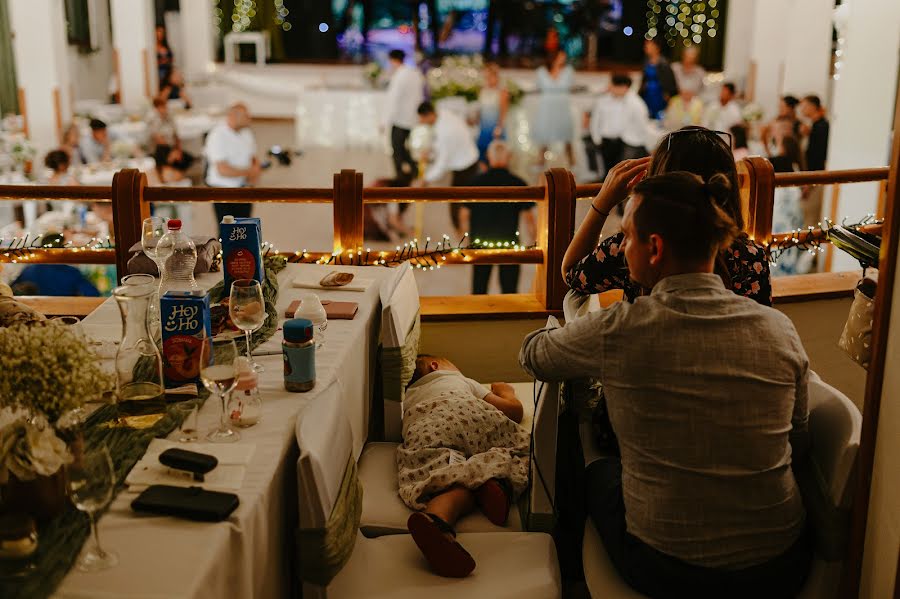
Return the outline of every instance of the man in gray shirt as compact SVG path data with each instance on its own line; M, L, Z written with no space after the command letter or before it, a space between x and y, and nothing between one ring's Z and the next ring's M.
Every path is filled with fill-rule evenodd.
M717 174L707 183L688 173L669 173L636 184L622 226L625 237L622 247L633 279L651 292L632 303L622 302L559 326L553 323L526 336L519 358L524 369L539 380L562 380L591 377L602 383L612 426L619 440L621 457L594 461L587 470L588 510L616 569L634 588L650 596L732 597L793 596L805 579L810 558L803 503L790 465L806 447L808 360L792 322L782 313L730 292L712 269L718 251L729 244L737 230L719 206L729 183Z

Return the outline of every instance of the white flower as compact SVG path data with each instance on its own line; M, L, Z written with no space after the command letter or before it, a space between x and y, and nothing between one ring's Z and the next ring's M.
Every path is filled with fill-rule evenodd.
M9 472L22 481L32 480L37 476L49 476L54 474L64 465L72 462L72 457L66 445L56 434L54 430L43 416L32 416L24 409L10 407L0 408L0 483L6 483Z

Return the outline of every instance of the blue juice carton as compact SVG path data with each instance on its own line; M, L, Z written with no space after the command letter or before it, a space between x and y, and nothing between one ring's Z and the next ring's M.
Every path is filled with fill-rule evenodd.
M230 216L225 216L220 224L220 235L222 246L225 297L229 297L232 281L242 279L254 279L264 284L265 271L263 265L261 247L261 224L259 218L237 218Z
M210 300L208 292L196 290L194 291L168 291L161 297L161 327L165 383L167 388L200 381L201 353L203 344L211 335Z

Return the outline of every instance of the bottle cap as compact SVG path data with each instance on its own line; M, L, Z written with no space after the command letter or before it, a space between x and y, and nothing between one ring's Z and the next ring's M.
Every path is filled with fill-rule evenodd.
M167 224L168 230L180 230L182 227L182 221L179 219L168 219Z
M235 217L231 215L224 215L222 219L222 224L233 224L235 221Z
M310 320L303 318L296 318L286 321L283 327L284 339L289 342L298 343L302 343L313 339L313 324Z

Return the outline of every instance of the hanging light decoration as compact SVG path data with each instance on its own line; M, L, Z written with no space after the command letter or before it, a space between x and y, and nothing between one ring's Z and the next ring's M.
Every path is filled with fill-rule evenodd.
M234 9L232 15L232 31L237 32L243 32L249 29L252 19L257 15L255 0L234 0Z
M274 0L275 14L274 19L275 24L279 26L286 32L291 30L292 24L286 19L289 15L289 11L284 4L284 0Z
M714 38L717 34L720 11L717 7L719 0L647 0L647 28L646 39L662 38L668 46L673 47L679 43L688 46L701 43L705 38Z

